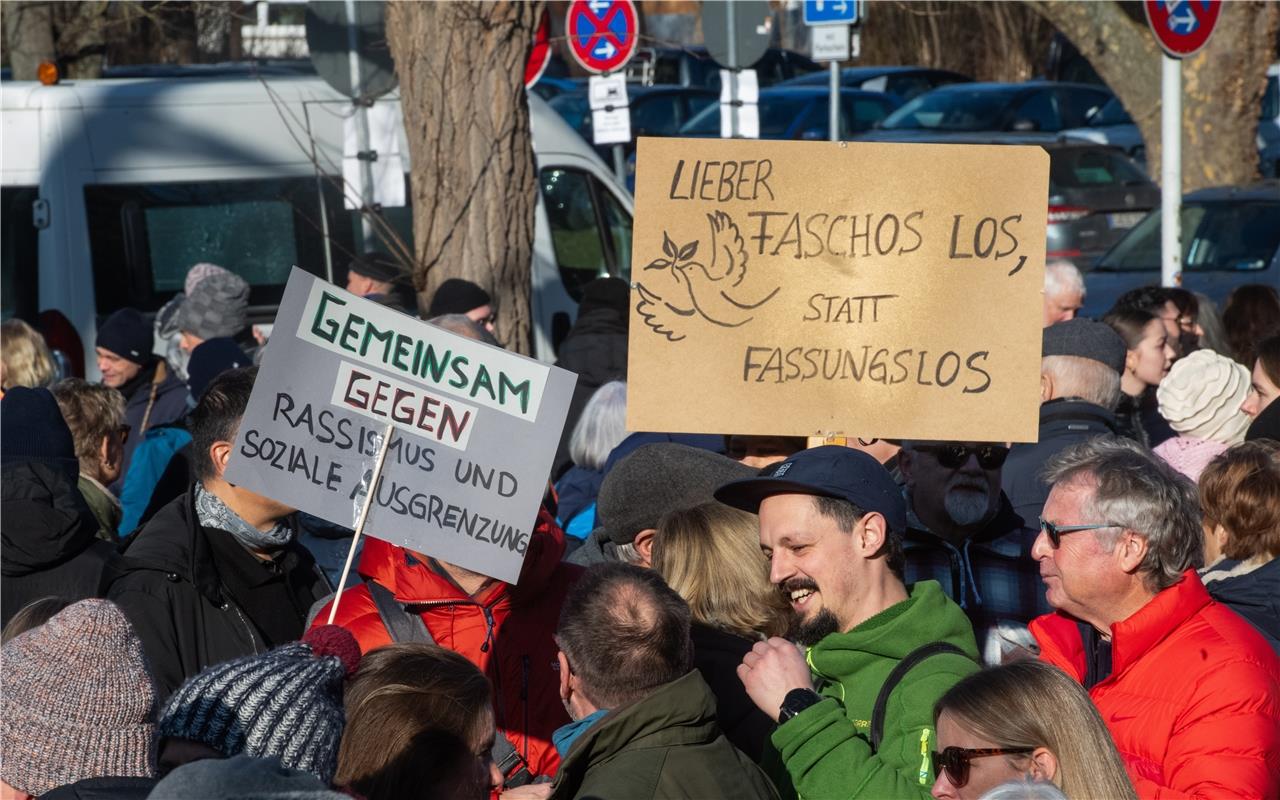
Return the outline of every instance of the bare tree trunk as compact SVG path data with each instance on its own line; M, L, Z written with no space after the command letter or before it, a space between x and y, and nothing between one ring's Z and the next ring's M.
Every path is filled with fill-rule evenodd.
M515 352L531 352L530 285L537 184L523 73L543 3L465 1L428 3L399 1L388 3L386 32L399 75L403 112L411 159L415 249L414 282L423 306L443 280L457 276L484 286L498 303L497 338Z
M1183 64L1183 191L1213 185L1250 182L1258 176L1258 161L1254 138L1260 102L1280 20L1280 3L1244 1L1223 4L1217 27L1207 47ZM1026 0L1032 7L1065 34L1118 96L1138 126L1147 146L1147 161L1156 175L1160 161L1160 50L1145 23L1126 14L1118 2L1067 2L1063 0Z
M37 67L42 62L56 60L51 9L49 2L12 2L4 4L2 13L3 19L4 43L14 80L37 80Z
M53 18L57 53L68 79L94 79L102 76L106 47L109 3L104 0L92 0L77 2L56 3L53 7Z

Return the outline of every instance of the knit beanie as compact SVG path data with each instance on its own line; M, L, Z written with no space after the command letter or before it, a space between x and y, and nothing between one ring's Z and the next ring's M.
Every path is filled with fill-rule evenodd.
M202 743L229 757L242 753L254 757L276 756L288 768L306 770L329 784L336 769L339 745L345 722L343 707L344 680L353 673L360 660L360 648L349 632L338 626L328 625L310 629L300 642L289 643L261 655L246 657L218 664L187 680L167 702L158 722L160 738L180 738Z
M430 319L447 314L465 314L474 309L491 304L492 300L489 294L479 286L467 280L452 278L443 282L433 296L426 318Z
M154 343L152 325L140 311L132 308L122 308L111 314L97 330L96 345L137 364L144 365L151 360Z
M179 329L204 339L234 336L248 327L249 285L237 274L225 272L211 274L194 285L182 305L178 322Z
M78 474L79 463L75 453L73 436L52 393L44 388L12 387L0 401L0 462L11 463L38 461L60 468L72 468L71 475Z
M348 271L377 281L393 283L406 280L409 276L400 266L399 262L389 256L377 253L369 253L352 260L348 266Z
M1175 431L1186 436L1220 442L1230 445L1242 442L1251 420L1240 408L1250 388L1250 374L1246 368L1233 360L1208 349L1196 351L1177 361L1159 385L1156 393L1160 413Z
M107 599L88 599L71 605L44 624L10 640L0 651L0 743L3 749L0 779L19 790L37 796L67 784L95 777L151 777L154 773L154 725L150 723L156 698L140 642L122 611Z
M187 366L188 377L187 382L191 397L198 401L211 381L223 372L236 368L252 366L252 361L231 338L220 337L206 340L192 350Z
M194 290L197 285L206 278L216 274L226 275L231 273L221 266L207 262L201 262L192 266L187 273L184 283L184 294L189 296Z
M1228 444L1211 440L1182 436L1178 436L1166 440L1153 448L1153 452L1181 474L1198 483L1200 475L1211 461L1229 448Z

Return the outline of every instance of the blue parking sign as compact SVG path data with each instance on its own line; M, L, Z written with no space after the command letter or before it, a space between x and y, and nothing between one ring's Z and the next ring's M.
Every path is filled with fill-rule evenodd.
M860 17L859 10L860 0L805 0L803 10L803 19L805 24L811 26L818 25L857 24Z

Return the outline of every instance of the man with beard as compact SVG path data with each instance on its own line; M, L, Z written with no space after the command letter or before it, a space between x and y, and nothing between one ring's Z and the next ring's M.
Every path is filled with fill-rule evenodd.
M886 469L864 452L838 446L824 446L800 452L770 468L763 476L729 483L715 493L719 501L759 515L761 548L770 562L770 579L789 599L797 620L790 637L807 649L803 652L788 640L776 637L756 644L737 671L755 705L778 722L762 762L784 797L927 798L934 779L929 754L937 745L932 714L934 703L957 681L976 670L977 651L968 619L934 581L922 581L907 589L902 580L901 533L907 524L903 496Z
M908 524L904 542L906 583L936 579L946 594L962 608L970 620L987 664L1000 663L1004 654L1018 647L1031 648L1032 640L1025 624L1049 611L1037 565L1030 553L1038 531L1027 527L1001 490L1002 467L1010 449L993 443L904 442L899 463L904 477Z

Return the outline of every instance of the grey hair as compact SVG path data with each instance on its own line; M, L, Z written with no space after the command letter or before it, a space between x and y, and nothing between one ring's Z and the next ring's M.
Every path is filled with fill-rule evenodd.
M601 470L612 451L627 435L625 424L627 387L625 381L611 381L598 388L585 405L569 441L569 455L575 465L594 470Z
M1110 522L1121 528L1144 535L1149 546L1139 570L1148 590L1158 592L1175 584L1186 570L1203 566L1203 532L1196 488L1189 480L1135 441L1112 436L1098 436L1067 448L1047 463L1043 475L1050 484L1081 482L1092 485L1093 493L1082 511L1091 521Z
M460 335L497 347L502 347L494 336L482 325L472 320L464 314L455 313L441 315L428 320L428 323Z
M1228 342L1220 311L1212 299L1200 292L1193 292L1198 302L1197 323L1204 332L1199 341L1201 347L1213 350L1221 355L1233 358L1234 354Z
M979 800L1067 800L1065 793L1056 785L1047 781L1025 780L1015 780L1003 783L992 788L980 796Z
M640 565L642 560L640 555L633 543L615 544L615 553L618 561L626 564L635 565Z
M1078 356L1052 355L1042 357L1041 372L1053 377L1056 398L1076 397L1114 411L1118 404L1121 388L1121 376L1115 370L1099 361Z
M1044 292L1046 296L1057 296L1067 293L1079 293L1082 300L1086 292L1084 280L1080 271L1072 262L1060 260L1047 263L1045 267L1045 277Z

